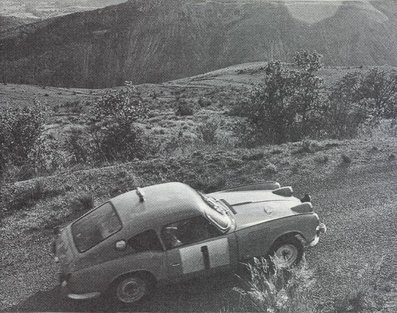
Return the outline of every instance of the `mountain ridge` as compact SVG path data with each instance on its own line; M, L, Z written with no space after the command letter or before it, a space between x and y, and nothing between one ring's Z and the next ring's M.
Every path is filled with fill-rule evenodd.
M0 52L3 80L16 83L28 83L58 86L98 88L122 85L126 79L134 83L159 82L185 77L240 63L280 59L288 62L295 51L302 49L315 50L324 55L324 63L328 65L397 65L397 4L385 0L368 2L342 1L333 15L315 23L296 18L288 6L279 1L238 0L210 1L172 0L131 0L125 3L101 9L54 18L0 33Z

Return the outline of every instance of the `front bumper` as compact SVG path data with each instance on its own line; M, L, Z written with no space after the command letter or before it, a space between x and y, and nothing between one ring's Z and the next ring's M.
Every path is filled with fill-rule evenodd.
M98 298L101 294L100 292L94 291L96 292L82 293L83 294L77 293L73 293L68 287L67 281L65 280L61 282L61 293L63 297L66 297L75 300L84 300Z
M316 230L316 234L314 239L310 242L308 244L309 247L312 247L318 244L320 237L321 234L326 233L327 229L325 224L324 223L320 223L317 227Z
M98 298L100 296L100 292L93 292L91 293L79 294L75 294L71 293L66 296L69 298L75 300L82 300Z

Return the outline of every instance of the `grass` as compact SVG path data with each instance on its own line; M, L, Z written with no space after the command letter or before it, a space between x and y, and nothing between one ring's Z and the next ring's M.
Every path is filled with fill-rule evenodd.
M242 297L238 311L253 312L266 312L271 313L275 312L282 313L306 313L315 312L315 304L312 297L312 293L316 280L312 271L308 267L304 261L299 267L288 269L283 267L280 260L272 259L272 266L269 266L269 260L263 258L259 259L255 258L252 263L247 264L249 278L242 279L244 288L236 287L233 289Z
M242 73L231 88L219 79L215 85L208 88L178 88L180 84L189 85L199 83L192 78L165 85L138 85L151 110L149 118L139 121L148 136L156 138L163 144L155 154L146 159L123 163L101 164L100 168L89 164L79 164L55 171L53 175L18 183L11 181L2 187L0 205L5 226L1 230L5 238L11 237L13 242L34 241L25 234L33 230L38 242L51 240L45 231L72 220L103 201L134 188L169 181L183 181L204 192L210 192L230 187L273 179L285 184L307 188L303 182L338 175L342 169L347 176L360 166L367 166L386 163L394 164L397 152L397 138L380 131L372 136L347 141L329 140L308 140L280 145L258 147L254 149L236 148L231 128L237 118L226 113L246 90L243 86L249 76ZM84 117L70 115L84 103L90 101L103 92L82 90L75 94L70 90L48 87L44 91L50 96L46 97L40 87L7 85L0 88L15 103L28 103L35 94L65 112L66 116L55 114L48 119L48 125L60 141L71 125L67 117L73 117L73 123L85 126ZM364 310L368 308L367 302L381 304L375 288L364 288L365 283L356 278L352 278L341 288L344 296L337 295L331 300L321 295L315 299L317 303L322 303L331 310ZM285 286L272 295L273 309L282 308L286 310L306 292L311 292L309 288L296 297L285 297ZM190 107L194 107L193 115L175 116L174 105L176 98L174 90L179 90L177 95L186 99ZM332 279L333 271L321 273L314 268L317 278L323 280ZM245 308L258 309L245 294ZM32 173L22 168L19 177L30 178ZM181 296L181 307L187 308L190 300ZM204 306L203 299L196 299L197 305ZM208 121L216 121L217 127L210 126ZM199 80L203 84L216 78ZM11 244L7 248L19 255ZM55 120L59 120L59 125L51 125ZM368 153L375 146L379 150ZM168 293L166 302L173 295ZM225 308L234 311L237 307ZM289 286L295 290L300 286ZM18 94L24 95L18 101ZM258 305L263 307L265 301Z

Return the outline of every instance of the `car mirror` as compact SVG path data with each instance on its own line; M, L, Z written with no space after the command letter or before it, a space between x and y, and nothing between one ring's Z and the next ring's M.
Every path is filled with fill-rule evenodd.
M127 245L125 240L119 240L121 241L117 241L115 244L116 251L117 250L122 251L126 249Z

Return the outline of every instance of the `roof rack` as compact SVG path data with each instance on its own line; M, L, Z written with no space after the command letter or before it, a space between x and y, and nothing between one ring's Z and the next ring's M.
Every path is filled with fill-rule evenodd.
M137 187L136 190L136 194L138 195L139 199L140 202L144 202L145 201L144 194L143 190L141 188Z

